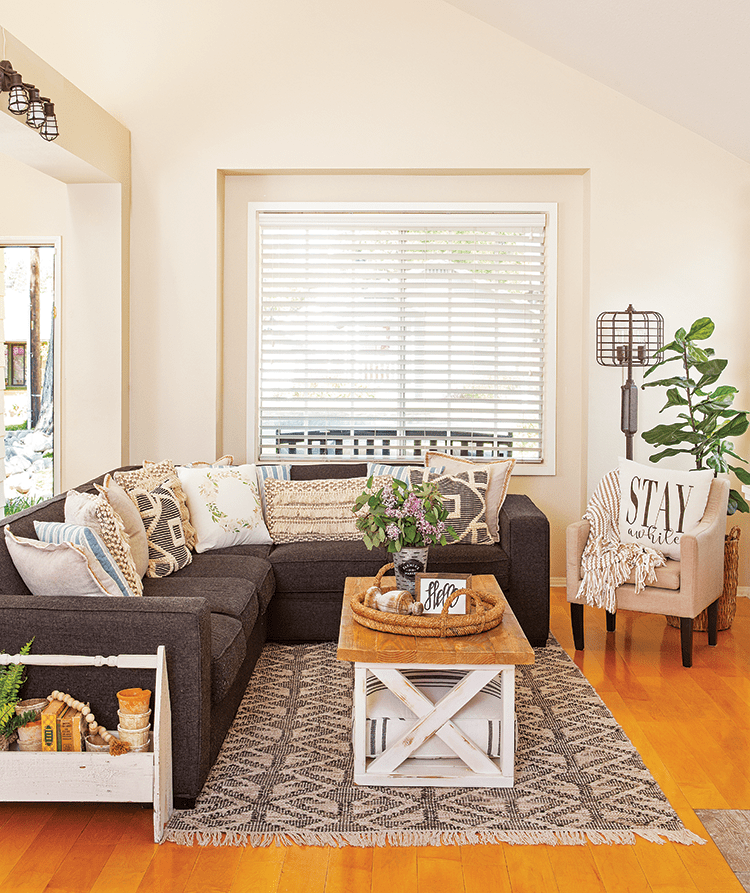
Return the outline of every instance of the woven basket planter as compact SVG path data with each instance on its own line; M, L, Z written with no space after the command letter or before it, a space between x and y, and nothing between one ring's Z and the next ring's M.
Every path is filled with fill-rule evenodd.
M718 602L718 611L717 630L725 630L731 627L736 611L736 603L738 583L740 527L733 527L725 537L724 560L724 575L723 590ZM708 631L707 608L694 619L693 631ZM668 614L666 618L669 626L680 628L680 618Z
M450 603L447 599L440 614L430 615L405 615L382 612L364 605L366 592L355 593L351 600L351 606L355 621L361 625L377 631L405 635L424 637L446 637L470 635L483 632L493 628L501 622L505 606L501 598L491 593L480 592L470 589L458 589L453 595L466 594L471 604L470 614L448 614L448 608ZM379 587L383 576L394 564L388 564L381 568L375 579L375 585ZM389 591L392 587L381 591Z

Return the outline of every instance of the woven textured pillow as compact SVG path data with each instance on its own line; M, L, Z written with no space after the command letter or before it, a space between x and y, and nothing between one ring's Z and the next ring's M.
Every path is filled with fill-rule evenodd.
M131 495L134 488L150 491L159 484L166 482L178 499L186 546L191 549L195 546L196 538L195 531L190 523L186 498L181 486L174 464L170 459L157 463L146 460L142 468L124 472L118 471L114 474L115 481Z
M362 540L362 532L356 529L356 516L352 511L355 500L365 489L367 478L360 478L290 481L269 479L265 481L266 509L266 521L273 543L334 540ZM387 478L375 478L373 490L385 485Z
M467 466L479 470L486 470L489 476L486 497L486 508L487 524L494 541L499 541L499 512L506 497L512 473L516 460L512 458L493 460L473 460L438 452L428 452L425 458L425 466L442 465L445 472L449 474L454 474L467 470Z
M126 537L130 545L136 571L140 577L144 576L148 567L148 543L142 518L135 504L124 489L120 485L116 484L111 474L106 474L102 486L96 485L98 491L107 501L115 514L119 515L123 522Z
M64 515L66 523L90 528L100 535L105 545L117 563L133 594L138 596L142 595L142 585L141 576L135 564L129 539L126 533L124 523L119 515L113 509L103 494L95 495L69 490L66 496Z
M162 482L152 488L136 487L129 491L143 519L149 546L149 565L145 575L151 577L164 577L190 564L193 556L187 546L181 514L180 501L168 483Z
M44 522L34 521L34 527L40 542L56 544L71 543L81 548L85 553L90 571L97 581L109 596L131 596L135 594L128 584L117 563L99 535L91 528L78 525L55 522Z
M419 469L410 473L410 483L412 487L424 481L436 482L448 514L446 524L453 528L458 538L450 543L462 542L480 545L494 542L489 530L486 517L486 495L489 473L485 470L466 470L453 475L432 473L427 469Z

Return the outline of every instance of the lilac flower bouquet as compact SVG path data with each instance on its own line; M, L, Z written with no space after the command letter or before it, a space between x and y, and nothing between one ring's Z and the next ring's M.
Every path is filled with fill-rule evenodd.
M445 545L448 541L447 537L457 538L454 529L445 523L448 513L436 484L429 482L418 483L413 488L397 478L373 491L373 478L369 477L364 491L356 500L352 511L357 515L356 528L363 532L363 541L368 549L385 545L388 552L395 553L406 547L425 547L431 544Z

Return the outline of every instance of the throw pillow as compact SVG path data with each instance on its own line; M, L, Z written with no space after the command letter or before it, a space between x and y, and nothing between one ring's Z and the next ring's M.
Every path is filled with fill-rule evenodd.
M263 511L264 520L266 517L266 508L265 481L270 479L281 480L290 480L291 464L275 464L273 465L256 465L256 473Z
M356 527L356 515L351 511L355 501L365 488L367 477L298 481L269 480L265 481L268 530L274 543L285 543L305 541L342 540L360 540L363 534ZM384 486L387 478L375 478L375 486Z
M192 468L197 467L210 467L231 466L234 462L234 458L232 454L227 454L211 462L199 460L192 463L188 463L181 466L176 466L177 468L182 467Z
M150 577L164 577L190 564L193 558L187 545L181 513L181 502L171 487L165 480L151 488L137 486L130 490L129 494L138 508L145 526L149 549L149 564L146 575Z
M494 460L473 460L437 452L428 452L425 458L425 465L434 465L443 464L445 472L452 474L467 470L467 466L487 471L489 475L486 499L487 526L494 541L499 541L499 512L506 497L512 472L516 461L514 458Z
M132 499L132 491L135 487L149 491L165 481L178 500L185 541L188 548L193 548L195 544L195 532L189 520L189 511L187 507L185 495L183 491L173 462L169 460L157 463L146 460L142 468L124 472L118 471L114 474L115 481L126 490Z
M107 501L115 514L119 515L123 522L125 535L130 545L134 564L139 577L143 577L148 567L148 542L143 521L135 504L124 489L115 482L111 474L107 474L101 486L97 485L97 489Z
M117 596L131 596L136 595L128 584L117 563L99 535L92 528L78 525L55 522L44 522L34 521L34 527L40 542L56 544L70 543L82 548L92 574L108 595Z
M446 524L453 527L458 538L450 543L462 542L478 545L494 543L487 524L486 513L486 496L489 474L486 470L476 470L472 468L452 475L431 473L428 469L418 469L410 473L410 483L412 487L424 480L436 483L443 498L443 502L448 512Z
M142 595L142 585L141 576L135 564L130 543L122 520L102 494L96 495L70 490L66 496L65 507L65 523L88 527L94 530L99 535L117 563L130 588L135 595Z
M372 475L377 476L389 476L393 478L398 479L408 484L410 479L410 474L411 470L421 468L421 466L397 465L391 465L375 463L368 463L367 470L368 477ZM430 465L429 470L436 472L442 472L446 469L441 465Z
M631 460L620 458L619 467L621 497L620 501L619 530L622 543L633 543L655 549L667 556L680 560L680 541L683 533L690 532L698 525L704 513L714 475L712 470L680 471L641 465Z
M242 465L234 467L178 467L177 471L185 494L192 524L196 531L195 552L200 552L244 544L273 542L264 523L255 465Z
M7 525L5 531L5 543L11 558L26 586L33 595L46 596L68 595L87 596L104 596L108 594L93 574L83 549L71 543L43 543L38 540L16 537Z

